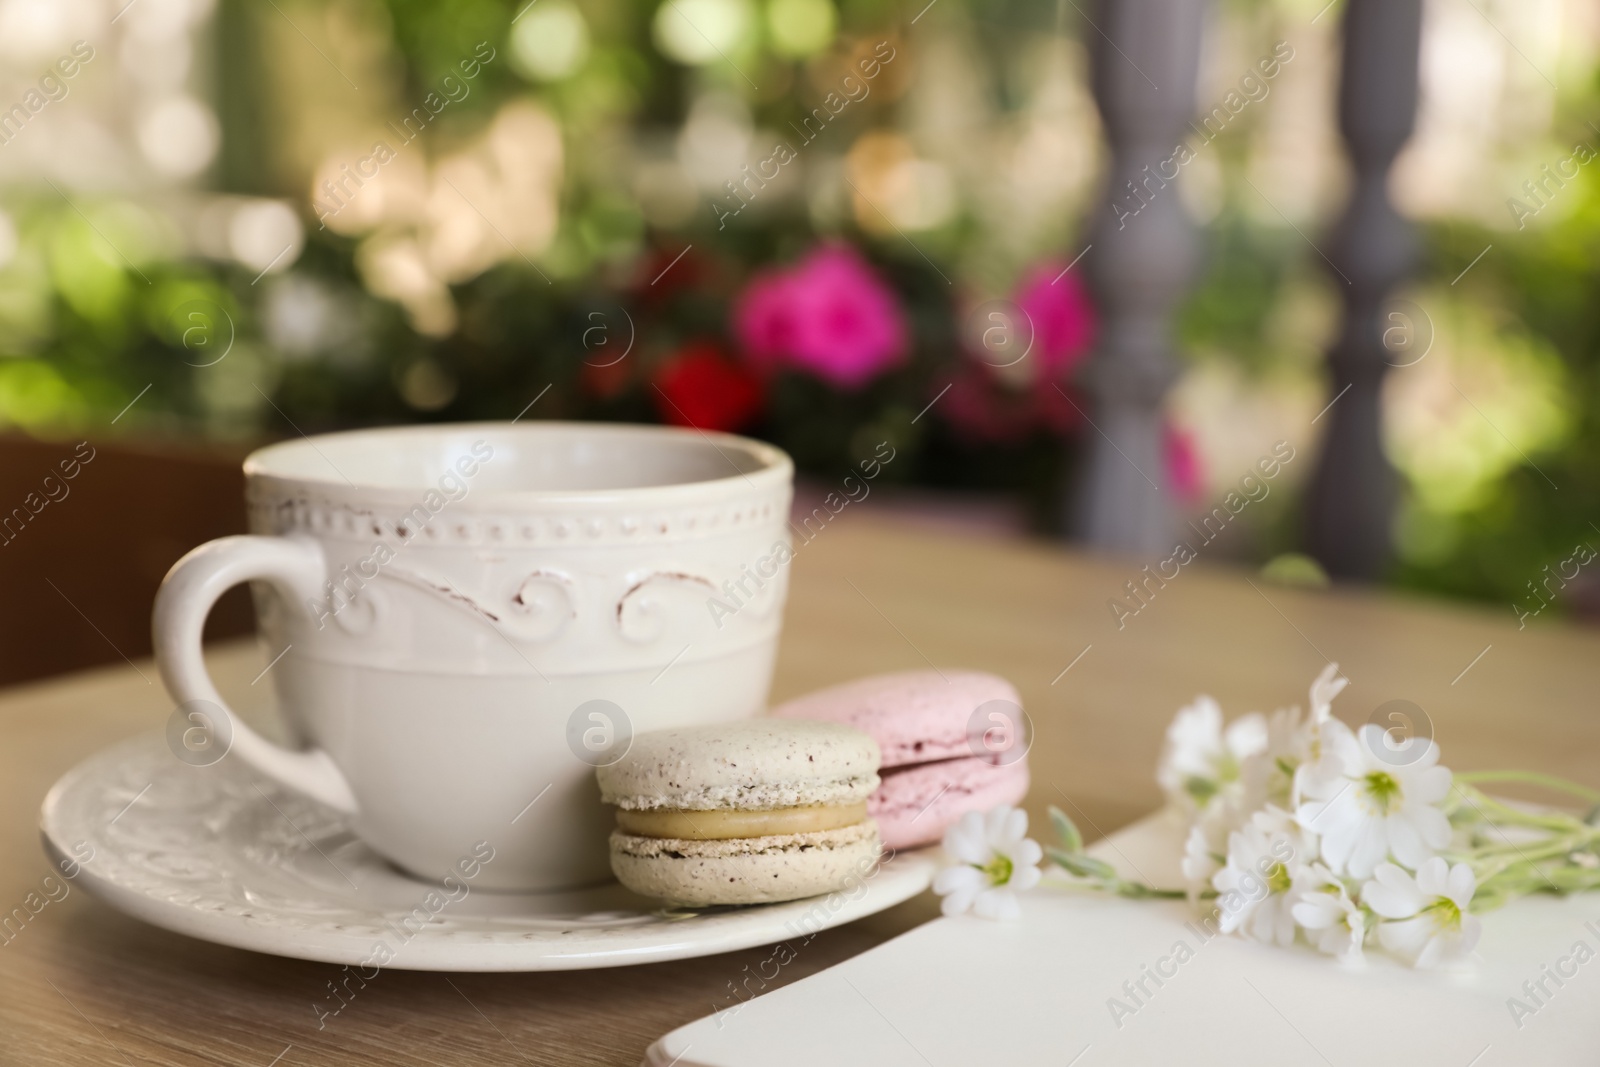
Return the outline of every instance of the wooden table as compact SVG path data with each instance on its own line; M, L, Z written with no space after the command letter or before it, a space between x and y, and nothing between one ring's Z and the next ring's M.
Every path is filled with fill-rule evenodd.
M1154 808L1160 800L1152 775L1163 732L1174 710L1202 690L1216 695L1230 714L1304 702L1308 681L1331 658L1353 681L1336 706L1346 721L1360 722L1389 699L1408 699L1425 711L1451 768L1534 767L1600 787L1600 717L1593 708L1600 675L1600 642L1592 631L1540 623L1518 632L1511 609L1464 609L1369 592L1293 590L1199 561L1186 567L1119 630L1107 605L1146 561L1089 559L1051 546L956 538L881 521L867 510L846 513L797 554L775 699L864 674L937 665L983 668L1014 679L1036 724L1030 813L1040 827L1046 804L1057 803L1097 837ZM636 1064L655 1037L724 1005L731 981L770 953L763 948L697 960L580 973L452 976L392 971L321 1034L312 1008L337 968L210 945L145 926L74 890L0 949L0 1063L305 1065L310 1064ZM53 780L90 753L129 734L160 729L172 707L148 661L9 691L0 701L0 908L11 909L49 872L35 830L39 803ZM816 937L782 973L782 981L809 975L933 917L937 903L927 894L865 921ZM265 662L252 644L215 648L214 668L224 693L251 717L264 711L266 687L247 684Z

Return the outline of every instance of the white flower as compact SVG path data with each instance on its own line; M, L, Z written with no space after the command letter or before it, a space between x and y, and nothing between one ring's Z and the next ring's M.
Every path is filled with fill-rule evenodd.
M1224 729L1221 710L1215 699L1202 695L1177 713L1167 732L1166 743L1157 774L1158 782L1174 802L1191 810L1203 810L1217 800L1237 800L1242 793L1241 768L1244 761L1262 750L1266 743L1266 722L1260 714L1252 713L1239 717Z
M1296 926L1291 910L1299 895L1294 890L1295 872L1315 854L1315 838L1298 827L1288 813L1271 806L1256 814L1246 826L1229 835L1226 865L1211 880L1218 893L1219 928L1224 932L1242 931L1265 943L1288 945L1294 941Z
M1366 931L1365 915L1359 905L1352 901L1344 885L1321 864L1312 864L1297 872L1295 888L1299 896L1291 910L1295 921L1306 930L1310 941L1322 952L1339 957L1342 962L1355 963L1364 959L1362 948Z
M940 910L949 917L972 910L981 917L992 919L1015 919L1021 912L1014 893L1034 887L1042 877L1038 866L1043 854L1040 844L1026 837L1027 813L1003 804L985 814L970 811L946 831L943 847L953 865L939 872L933 884L934 891L944 898Z
M1200 819L1191 825L1185 843L1184 855L1180 865L1190 900L1198 899L1200 892L1210 885L1213 877L1222 865L1228 830L1217 820Z
M1298 799L1294 786L1299 768L1309 760L1315 742L1316 728L1298 707L1276 710L1266 721L1266 742L1263 750L1246 761L1243 770L1247 803L1269 803L1292 810Z
M1195 816L1190 823L1180 866L1190 898L1197 899L1200 893L1212 887L1212 877L1226 863L1230 834L1248 824L1253 813L1241 796L1217 800Z
M1331 702L1349 683L1349 679L1339 675L1337 663L1329 662L1310 687L1311 721L1313 725L1319 727L1331 719Z
M1450 791L1451 771L1438 765L1439 746L1429 739L1415 760L1401 765L1382 760L1383 729L1374 723L1362 726L1360 739L1338 720L1330 719L1322 725L1322 758L1306 773L1300 785L1308 799L1295 811L1298 822L1321 837L1321 856L1335 873L1366 879L1389 855L1413 870L1447 844L1450 838L1449 820L1436 805Z
M1269 722L1263 770L1257 771L1256 787L1259 793L1272 802L1295 809L1302 803L1304 782L1323 757L1325 728L1331 722L1333 731L1347 729L1332 717L1331 702L1348 684L1348 679L1338 675L1338 664L1330 662L1309 687L1310 711L1304 715L1296 708L1277 712Z
M1420 865L1415 878L1391 862L1377 865L1374 879L1362 886L1361 901L1386 920L1377 926L1379 939L1385 948L1409 958L1417 968L1426 968L1466 957L1470 953L1481 935L1481 921L1467 912L1476 887L1472 871L1465 863L1450 867L1442 857L1432 857Z

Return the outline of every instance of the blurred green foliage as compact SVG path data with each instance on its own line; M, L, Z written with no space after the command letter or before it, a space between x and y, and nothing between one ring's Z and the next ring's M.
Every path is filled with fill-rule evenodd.
M1427 273L1446 286L1485 246L1494 246L1459 283L1463 300L1494 309L1515 329L1533 336L1556 352L1573 422L1553 448L1525 455L1478 501L1456 513L1419 513L1411 521L1432 525L1438 547L1421 558L1402 558L1395 579L1407 587L1489 599L1531 610L1540 606L1531 589L1582 543L1600 549L1600 313L1600 188L1588 175L1563 192L1572 198L1559 206L1568 213L1558 225L1531 226L1511 236L1470 225L1437 226L1429 229ZM1576 580L1547 587L1559 595L1550 610L1557 614L1575 608L1590 617L1600 613L1596 568L1591 564Z

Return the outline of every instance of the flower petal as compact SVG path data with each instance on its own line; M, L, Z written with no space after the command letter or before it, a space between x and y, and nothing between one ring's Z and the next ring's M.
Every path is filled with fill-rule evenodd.
M1239 717L1229 724L1224 734L1226 747L1236 759L1241 761L1264 750L1267 743L1267 724L1265 718L1259 713L1252 712Z
M1430 969L1440 962L1448 947L1448 943L1451 939L1444 934L1436 933L1426 941L1414 958L1413 965L1418 969Z
M1319 799L1305 800L1295 808L1295 820L1303 827L1313 829L1312 824L1320 821L1326 814L1331 805L1330 801ZM1322 786L1322 782L1309 780L1308 774L1308 780L1300 784L1301 792L1311 795L1320 790Z
M1367 818L1357 828L1354 842L1347 860L1347 871L1352 877L1363 878L1373 873L1376 866L1386 859L1389 849L1389 836L1383 819Z
M1302 926L1308 929L1324 929L1333 925L1341 916L1343 911L1337 898L1329 894L1318 892L1311 892L1303 895L1300 901L1293 905L1291 912L1296 921Z
M1281 946L1287 946L1293 943L1295 937L1296 929L1291 910L1284 896L1278 895L1265 902L1259 911L1265 918L1266 931L1261 940Z
M1334 872L1345 872L1359 829L1359 824L1328 819L1324 820L1325 828L1320 838L1319 856Z
M1003 822L1002 835L993 841L996 846L1012 847L1024 840L1027 831L1028 819L1027 812L1019 808L1008 808Z
M986 919L1003 920L1011 920L1020 917L1020 906L1014 893L1008 888L1001 887L987 890L979 894L972 908L976 914Z
M1412 822L1418 829L1424 843L1433 850L1444 849L1449 843L1452 833L1448 818L1440 809L1430 806L1412 806L1407 813Z
M1378 927L1379 940L1383 947L1402 956L1408 960L1415 961L1435 935L1436 927L1431 918L1419 916L1401 921L1380 923Z
M945 850L952 860L960 863L983 864L990 858L982 813L970 811L946 831L943 844Z
M1470 867L1464 863L1460 863L1451 868L1448 879L1446 895L1465 913L1475 892L1476 882Z
M1422 908L1423 898L1413 879L1400 868L1391 863L1379 864L1374 873L1374 878L1363 885L1360 892L1361 901L1379 915L1387 919L1404 919L1415 915Z
M1452 773L1445 767L1431 766L1422 770L1418 770L1407 776L1406 789L1407 797L1426 804L1434 804L1444 799L1450 790L1453 778Z
M1350 967L1362 967L1365 963L1365 958L1362 941L1359 935L1352 932L1347 948L1338 957L1341 963Z
M1037 842L1029 838L1023 838L1010 852L1010 857L1017 866L1031 867L1037 866L1043 856L1043 850Z
M1441 755L1441 749L1433 739L1411 738L1402 743L1405 760L1404 767L1399 768L1401 776L1412 780L1412 784L1419 779L1430 777ZM1441 793L1435 800L1443 797Z
M1024 866L1016 869L1008 885L1014 890L1019 892L1031 889L1041 881L1042 873L1037 866Z
M1006 833L1009 817L1013 809L1008 805L999 805L983 816L983 831L985 839L992 845L1007 841Z
M1384 822L1389 847L1400 864L1414 869L1434 853L1424 844L1418 828L1405 812L1397 814L1385 817Z
M1309 694L1313 721L1320 723L1328 720L1331 713L1331 702L1349 683L1349 679L1338 675L1338 664L1330 661L1312 684Z
M1218 906L1219 928L1225 933L1231 933L1245 927L1262 898L1246 894L1239 894L1236 900L1231 902L1225 899Z
M976 892L963 889L944 896L941 905L941 913L946 916L955 916L965 912L971 908L978 894Z
M1365 771L1367 753L1353 731L1341 720L1330 718L1319 727L1324 760L1328 760L1330 767L1339 767L1338 774L1353 777Z
M1180 709L1169 726L1157 776L1162 788L1174 796L1182 796L1185 780L1193 776L1210 777L1214 760L1223 751L1221 707L1211 697L1201 695L1192 703Z
M1416 884L1419 891L1423 896L1429 898L1442 897L1447 894L1449 882L1449 864L1441 857L1436 856L1427 859L1416 868Z
M977 892L985 886L987 880L982 871L967 865L946 867L938 873L933 882L933 889L936 894L943 895L959 891Z

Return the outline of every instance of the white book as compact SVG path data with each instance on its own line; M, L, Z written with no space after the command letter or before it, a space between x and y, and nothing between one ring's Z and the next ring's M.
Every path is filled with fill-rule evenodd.
M1207 931L1197 910L1183 901L1125 900L1065 887L1048 874L1041 885L1021 896L1022 918L1009 924L964 916L933 921L834 967L675 1030L652 1045L644 1067L1033 1067L1089 1067L1187 1064L1197 1067L1408 1067L1593 1066L1600 1063L1600 895L1524 898L1483 916L1484 931L1469 969L1418 972L1370 945L1366 965L1351 969L1301 943L1285 950ZM1181 841L1176 824L1158 815L1119 832L1089 850L1126 874L1173 885Z

